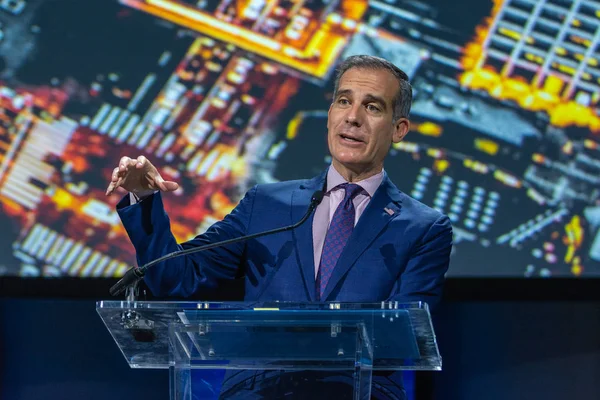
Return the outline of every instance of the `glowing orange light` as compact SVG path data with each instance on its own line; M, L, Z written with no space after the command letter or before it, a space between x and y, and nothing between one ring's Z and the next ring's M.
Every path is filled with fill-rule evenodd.
M589 149L596 150L600 147L600 145L596 142L593 141L589 139L585 139L587 140L584 140L584 146Z
M303 119L303 113L297 113L294 117L289 123L287 128L286 137L288 140L292 140L296 138L298 131Z
M518 41L521 39L521 34L515 31L507 29L508 28L500 28L498 31L502 34L508 37Z
M519 76L506 76L507 69L502 72L485 63L486 57L484 50L484 44L491 33L490 28L505 0L494 0L490 17L485 19L483 23L476 28L473 40L466 45L461 61L464 71L458 78L462 86L475 90L483 90L499 100L513 100L526 110L535 111L543 111L549 114L551 125L562 127L576 126L588 128L595 133L600 133L600 118L591 106L598 104L600 100L600 95L596 93L582 95L579 103L573 100L580 95L571 87L565 90L565 83L561 78L550 73L544 76L539 74L529 81ZM577 69L569 65L553 62L552 67L561 73L571 76L576 76ZM521 40L521 33L502 27L497 32L518 41ZM569 39L573 42L588 47L592 44L590 40L582 38L576 35L570 35ZM599 65L599 61L593 58L586 59L582 54L574 54L574 58L593 66ZM545 60L539 55L528 53L524 57L531 62L538 64L543 64ZM557 55L565 56L569 52L561 47L556 47L554 51ZM583 72L581 78L588 81L592 79L591 74ZM596 79L600 85L600 78Z
M231 201L226 195L219 191L211 196L210 200L211 208L214 210L218 210L218 220L223 218L232 211L235 206Z
M475 147L479 150L491 155L496 155L499 149L499 147L498 143L488 139L475 139Z
M509 186L516 188L520 188L522 186L522 182L516 177L512 175L500 170L496 170L494 173L494 177L506 185Z
M545 156L542 155L538 153L534 153L532 157L532 160L537 163L540 164L544 163L546 159Z
M58 188L55 192L52 198L56 205L59 210L71 208L75 200L73 196L68 192L63 189Z
M427 155L431 156L429 157L438 158L436 159L442 158L443 154L442 150L434 148L429 148L427 151Z
M413 128L420 133L424 135L429 136L438 137L442 135L443 129L441 126L432 122L423 122L425 123L417 124L412 124Z
M345 31L336 27L330 20L331 13L317 23L316 19L294 34L298 36L297 40L279 40L245 27L224 21L193 6L172 0L119 0L122 3L184 27L189 28L216 39L240 48L254 53L313 76L323 78L334 64L347 44L353 32ZM336 11L342 11L341 20L351 21L355 24L362 19L368 5L367 0L343 0ZM249 9L249 3L241 0L237 12L242 19L258 19L259 10L253 6Z
M433 169L437 172L441 174L442 174L449 168L450 164L448 161L448 160L443 159L439 159L434 162Z
M564 153L570 155L573 153L573 147L574 149L573 142L571 141L567 141L562 147L563 154Z

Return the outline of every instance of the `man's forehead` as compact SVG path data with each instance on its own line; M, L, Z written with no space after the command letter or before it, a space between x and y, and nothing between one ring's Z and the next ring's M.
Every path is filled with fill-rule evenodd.
M343 86L361 84L366 84L370 86L379 86L383 88L389 88L391 82L398 84L396 77L391 72L386 70L374 69L352 68L347 71L340 77L339 84L341 90Z
M395 77L387 71L381 70L377 70L351 69L342 75L339 82L338 94L353 95L359 95L362 97L372 96L370 97L380 97L387 98L390 102L395 95L399 85Z

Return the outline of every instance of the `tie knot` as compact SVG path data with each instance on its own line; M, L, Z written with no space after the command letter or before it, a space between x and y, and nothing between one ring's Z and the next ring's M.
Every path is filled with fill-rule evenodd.
M353 199L353 198L364 190L362 187L356 184L350 183L345 183L341 185L345 190L345 196L344 200Z

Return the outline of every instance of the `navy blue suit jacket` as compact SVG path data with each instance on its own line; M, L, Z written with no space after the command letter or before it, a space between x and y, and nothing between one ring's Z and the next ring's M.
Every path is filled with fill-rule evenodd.
M423 301L434 307L440 299L444 277L448 267L452 241L452 230L449 218L400 192L385 175L382 183L365 209L340 257L326 288L322 301L357 302L377 302L385 300L404 302ZM315 272L312 231L313 215L297 229L169 260L148 270L144 280L154 294L160 296L195 297L206 300L227 281L243 276L245 281L244 299L248 301L315 301ZM259 185L252 188L229 215L209 228L206 232L187 242L178 245L171 233L168 218L164 210L160 192L130 207L128 195L118 204L118 212L136 250L139 266L174 251L290 225L300 220L307 210L313 193L324 188L326 172L312 179ZM237 371L227 374L221 393L221 398L277 398L283 394L270 392L275 387L283 387L282 392L289 392L277 372ZM378 399L405 399L401 373L373 376L372 396ZM325 388L308 386L310 397L316 399L342 398L337 386L331 386L331 380L352 387L352 377L340 373L332 378L324 375ZM307 385L293 386L293 392Z
M423 301L434 307L440 299L444 276L447 270L452 243L452 227L446 216L399 191L386 175L383 181L360 218L332 274L323 297L323 301L356 302L376 302L384 300L396 300L400 302ZM145 279L150 290L157 296L202 297L203 291L212 292L223 282L241 276L245 277L244 299L248 301L315 301L315 273L312 230L313 215L297 229L169 260L148 270ZM307 210L313 193L323 188L326 176L326 172L312 179L258 185L252 188L229 215L192 240L178 245L170 231L169 219L164 210L160 192L130 207L127 196L118 204L118 212L136 250L139 266L174 251L285 226L299 221ZM385 208L393 211L392 216Z

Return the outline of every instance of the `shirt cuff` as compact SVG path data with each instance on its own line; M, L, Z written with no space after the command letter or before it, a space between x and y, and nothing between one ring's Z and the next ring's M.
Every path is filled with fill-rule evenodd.
M130 204L131 205L135 204L154 194L158 192L158 190L154 190L156 191L150 191L143 193L138 194L131 192L129 192Z

